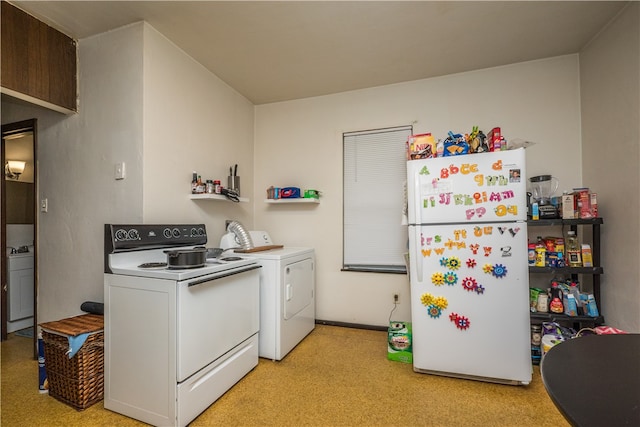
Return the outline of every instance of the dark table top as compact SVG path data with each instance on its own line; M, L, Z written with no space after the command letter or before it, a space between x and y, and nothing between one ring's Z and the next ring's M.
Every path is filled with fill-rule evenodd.
M640 426L640 334L619 334L615 335L593 335L580 337L569 340L552 347L544 356L540 367L542 379L546 390L556 406L570 423L575 426L613 427L618 426Z

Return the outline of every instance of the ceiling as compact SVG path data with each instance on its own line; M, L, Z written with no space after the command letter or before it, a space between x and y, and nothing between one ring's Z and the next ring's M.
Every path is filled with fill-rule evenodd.
M15 5L57 29L78 40L138 21L144 20L216 75L255 104L260 104L323 95L439 76L568 54L577 53L630 2L618 1L314 1L10 1Z

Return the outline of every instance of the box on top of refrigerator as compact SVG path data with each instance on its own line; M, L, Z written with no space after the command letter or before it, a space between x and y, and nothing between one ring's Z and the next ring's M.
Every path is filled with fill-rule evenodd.
M410 135L406 143L407 155L407 160L412 160L436 157L436 147L437 143L436 140L431 133L426 133L422 134Z

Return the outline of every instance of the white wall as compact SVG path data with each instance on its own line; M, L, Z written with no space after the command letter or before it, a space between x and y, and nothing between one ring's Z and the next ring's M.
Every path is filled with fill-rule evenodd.
M317 252L317 318L325 320L386 326L392 305L392 293L400 292L401 303L393 317L398 320L410 318L408 276L390 274L341 272L342 260L342 132L410 124L415 121L414 132L432 132L437 138L444 138L449 130L468 133L475 124L486 132L498 125L507 139L520 138L539 143L527 150L528 176L550 173L558 177L564 189L581 185L580 104L577 54L565 56L460 74L321 97L256 106L255 169L255 227L269 231L276 242L292 246L314 246ZM319 189L323 192L318 206L268 205L261 202L269 185Z
M242 186L241 191L242 196L253 194L253 131L254 109L251 103L182 51L149 25L145 23L144 30L145 46L144 61L144 222L181 222L206 224L210 247L217 247L224 231L225 219L236 219L248 227L253 225L252 203L236 203L205 200L194 201L189 200L192 171L197 171L204 179L219 179L226 188L230 165L237 164Z
M67 116L38 107L9 102L2 103L2 122L7 123L32 118L38 118L38 198L48 198L48 212L39 214L38 237L38 322L44 322L80 314L80 304L86 300L103 301L103 223L125 221L133 222L142 219L142 176L140 172L142 140L141 111L142 89L142 29L132 26L79 41L79 113ZM113 181L113 166L116 160L125 161L130 165L129 180Z
M581 94L582 98L583 164L584 185L597 189L600 215L604 218L602 263L606 271L602 278L602 304L606 322L621 329L636 333L640 332L640 264L640 219L637 214L640 210L640 121L640 5L633 1L607 28L580 53Z
M251 226L252 203L210 202L194 202L189 199L191 172L194 168L206 176L226 178L229 165L238 163L240 172L247 176L243 186L249 195L252 189L253 106L173 45L146 23L138 23L79 41L79 113L69 117L38 107L2 101L2 124L32 118L38 118L39 195L49 199L49 212L39 214L38 245L39 273L39 323L81 314L80 305L86 300L103 301L103 281L104 223L169 222L203 222L213 229L210 238L211 246L217 246L227 218L237 218ZM119 162L126 163L126 180L114 180L114 166Z
M111 222L136 222L142 218L142 176L141 172L142 138L142 32L140 26L130 26L79 41L78 59L79 91L79 113L65 118L50 128L39 123L39 196L48 198L49 212L39 214L38 242L39 280L39 304L38 321L44 322L82 313L79 305L84 301L103 301L103 224ZM116 182L113 178L115 161L125 161L129 166L127 180Z

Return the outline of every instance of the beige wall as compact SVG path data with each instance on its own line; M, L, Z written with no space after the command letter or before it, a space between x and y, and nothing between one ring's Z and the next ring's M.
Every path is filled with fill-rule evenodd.
M317 315L318 319L383 326L387 326L393 293L400 292L401 303L393 316L395 320L408 320L410 316L408 279L406 275L342 272L342 132L414 124L415 133L432 132L436 137L444 138L449 130L468 133L475 124L486 132L498 125L507 139L520 138L538 143L527 149L528 176L550 173L558 177L564 189L581 185L580 140L580 104L577 54L566 56L461 74L320 97L256 106L255 173L255 228L268 230L276 242L292 246L314 246L317 253ZM265 189L271 185L319 189L323 193L318 206L270 205L263 203Z
M2 124L32 118L38 118L39 196L49 199L49 212L39 214L38 244L39 274L39 323L81 314L80 306L83 301L103 301L103 281L104 223L168 222L205 222L211 233L210 242L216 247L222 234L225 218L238 218L251 225L252 203L234 204L230 202L192 202L189 198L192 170L225 179L230 164L238 163L240 172L245 174L247 191L251 191L252 176L253 106L145 23L138 23L79 41L79 113L67 116L38 107L2 100ZM114 180L114 169L117 162L126 163L126 180Z
M604 218L602 242L603 246L602 261L606 273L602 276L602 305L606 323L631 332L640 332L640 220L638 216L640 209L640 120L640 4L633 2L580 53L580 64L583 147L582 166L585 186L597 189L600 215Z
M254 108L251 103L174 45L149 25L145 23L144 80L144 151L143 155L144 173L144 222L173 222L206 223L210 246L217 247L225 227L225 219L236 219L248 227L253 225L252 211L253 203L233 203L225 201L189 200L192 171L196 171L205 179L219 179L226 188L230 165L237 164L242 186L241 192L244 197L253 193L253 132Z

